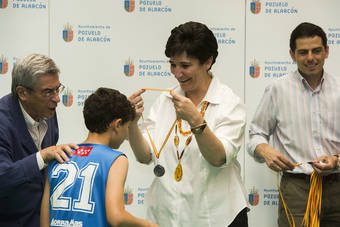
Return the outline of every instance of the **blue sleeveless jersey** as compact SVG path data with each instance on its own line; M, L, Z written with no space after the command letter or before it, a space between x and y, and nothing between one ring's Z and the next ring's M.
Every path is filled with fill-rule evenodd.
M75 150L73 156L68 163L60 164L54 160L48 167L48 174L50 186L50 204L49 208L50 214L50 226L86 227L99 227L110 226L107 222L105 206L105 195L107 178L111 166L117 157L124 154L118 151L113 150L107 146L99 144L79 144L79 149Z

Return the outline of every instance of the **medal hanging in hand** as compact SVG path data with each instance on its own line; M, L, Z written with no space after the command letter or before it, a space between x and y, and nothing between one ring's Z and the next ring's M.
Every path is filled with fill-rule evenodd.
M185 150L192 140L192 135L189 136L186 141L185 146L182 151L180 155L178 151L179 142L179 138L177 134L177 124L175 130L176 136L175 134L174 142L176 147L176 151L178 160L178 164L175 171L175 179L176 181L180 181L182 179L183 171L181 163L181 160L183 156Z
M177 119L176 119L171 128L167 136L162 145L162 146L158 153L157 150L152 139L150 134L147 128L146 129L149 138L153 148L156 158L159 159L160 154L170 135L176 123ZM155 176L160 177L162 177L163 176L165 172L165 168L161 165L160 164L156 164L153 171L154 171ZM165 89L161 89L147 88L143 88L143 90L161 91L168 91L170 92L172 90ZM142 116L142 117L144 121L143 114Z
M174 143L176 147L176 151L178 160L178 164L175 170L175 175L174 173L175 180L179 182L182 178L183 174L183 168L182 170L181 160L186 149L192 140L192 138L191 131L189 130L185 132L182 129L182 123L181 119L177 119L178 121L178 128L180 133L184 136L190 135L186 140L185 145L180 155L178 150L179 142L179 138L177 132L177 126L176 124L175 130L175 134ZM204 101L204 102L200 111L201 116L204 117L205 112L209 104L207 101Z
M175 125L176 125L177 119L176 119L173 124L166 137L166 138L163 143L158 153L155 145L147 128L146 129L147 133L153 148L156 158L159 159L160 154L166 143ZM162 165L158 164L154 167L154 172L155 176L160 177L162 177L163 176L165 172L165 168Z

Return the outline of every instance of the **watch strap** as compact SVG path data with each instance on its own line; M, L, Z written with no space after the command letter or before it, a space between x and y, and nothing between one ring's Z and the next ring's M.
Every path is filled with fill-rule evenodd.
M192 128L191 127L191 131L192 133L198 135L196 134L201 134L204 130L207 124L208 123L204 120L202 124L199 125Z

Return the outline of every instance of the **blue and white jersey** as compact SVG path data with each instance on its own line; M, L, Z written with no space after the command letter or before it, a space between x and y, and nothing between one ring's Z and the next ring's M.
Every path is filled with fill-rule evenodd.
M75 150L73 156L69 162L61 164L54 160L48 167L48 174L50 186L50 204L49 208L50 216L50 226L86 227L90 227L94 226L99 227L110 226L107 222L105 206L105 198L106 184L109 171L112 164L119 156L124 154L118 151L114 150L107 146L99 144L79 144L79 149Z

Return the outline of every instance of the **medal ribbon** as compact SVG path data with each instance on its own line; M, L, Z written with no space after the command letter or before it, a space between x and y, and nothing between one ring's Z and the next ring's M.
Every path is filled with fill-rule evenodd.
M148 129L147 128L146 126L146 130L148 134L148 136L152 145L154 152L157 158L159 158L160 154L168 139L175 125L176 125L177 119L176 119L173 124L166 137L166 138L163 143L160 150L159 151L158 153L155 145L152 139ZM144 121L144 118L143 119Z
M146 90L155 91L169 91L167 92L173 91L168 89L163 89L149 88L142 88L142 90Z
M173 124L168 133L165 140L164 141L159 151L160 152L158 152L154 143L149 132L148 128L146 126L146 130L151 143L155 154L157 158L158 159L162 150L164 147L175 125L176 125L177 119L176 119ZM158 91L173 91L168 89L163 89L147 88L142 88L143 90ZM143 114L142 117L142 118L144 122Z
M176 147L177 156L179 161L180 161L183 156L185 150L190 143L192 139L192 135L189 136L186 141L185 146L182 151L180 155L178 151L179 142L179 138L177 134L177 125L175 131L176 135L174 139L174 143ZM178 125L179 131L183 136L187 136L187 135L191 134L191 130L189 130L185 132L182 129L181 124L181 120L182 119L178 118ZM204 117L205 113L206 110L210 102L204 101L200 111L201 116Z
M189 130L185 132L182 129L182 121L179 117L178 121L178 125L180 133L184 136L186 136L190 134L191 134L191 130ZM208 108L209 102L205 101L204 100L202 107L200 111L201 116L204 117L206 109Z
M180 181L181 181L183 174L183 170L180 162L186 149L191 142L192 140L191 130L184 132L181 127L182 126L181 123L182 122L180 118L178 118L178 126L180 133L184 136L190 135L186 140L185 145L180 155L178 150L179 142L179 138L177 132L177 126L176 124L175 132L174 143L176 147L176 152L178 160L178 164L175 170L175 180L179 182ZM210 102L204 101L200 111L201 116L204 117L205 112Z
M309 193L307 206L303 221L303 226L307 227L311 226L315 227L319 227L320 225L320 219L319 215L321 214L322 191L322 176L318 175L314 170L310 178L310 189Z
M307 205L305 214L303 220L302 224L304 227L308 227L310 226L315 227L319 227L320 225L320 220L322 197L322 176L318 175L314 170L310 178L310 189L308 197ZM288 222L291 227L295 227L295 224L292 213L286 205L281 191L279 185L279 172L277 175L277 187L278 187L283 206L284 207ZM299 166L303 163L297 163L299 164L295 164L295 166Z
M177 156L178 160L180 161L183 155L186 148L190 143L192 139L192 134L186 141L186 143L184 148L180 155L179 156L178 148L179 142L179 138L177 134L177 126L176 124L178 120L178 125L180 133L185 136L191 134L191 130L184 132L182 131L181 124L182 123L180 118L176 118L169 131L159 151L159 153L152 139L149 131L147 127L146 128L147 133L149 138L152 145L152 147L157 158L158 159L160 155L160 154L169 138L172 131L175 125L176 125L176 135L174 139L174 141L176 146ZM175 174L175 180L180 181L182 177L182 169L180 164L178 164ZM202 107L200 111L201 116L204 117L205 112L210 102L204 101ZM173 90L163 89L145 88L141 88L144 90L159 91L171 91ZM142 118L144 122L144 118L142 114ZM179 173L176 172L181 172Z
M192 139L192 135L189 136L186 141L185 146L182 151L180 155L178 151L179 142L179 138L177 134L177 124L175 130L176 134L176 135L174 139L174 143L176 147L177 157L179 161L180 161L183 156L185 150L190 143Z

